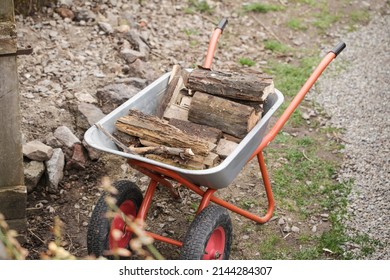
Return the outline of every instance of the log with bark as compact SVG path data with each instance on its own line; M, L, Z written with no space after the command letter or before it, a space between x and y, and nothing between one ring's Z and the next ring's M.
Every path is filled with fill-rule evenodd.
M196 92L192 99L188 117L189 121L199 124L211 126L219 129L224 132L239 138L243 138L256 124L260 118L260 115L256 113L253 107L245 105L212 95L200 92Z
M209 145L207 141L199 138L188 135L179 129L154 116L146 115L139 111L135 110L130 110L128 115L121 117L116 121L115 125L118 130L151 142L170 147L191 149L195 155L207 156L209 153Z
M188 76L188 78L185 82L185 86L190 90L203 92L222 97L237 100L264 102L268 95L274 91L274 86L273 79L269 76L265 74L254 75L213 71L202 69L194 69Z
M168 123L176 127L189 135L196 137L196 136L200 138L208 141L212 143L217 144L218 140L220 139L222 135L222 131L216 128L191 122L173 118L171 118Z

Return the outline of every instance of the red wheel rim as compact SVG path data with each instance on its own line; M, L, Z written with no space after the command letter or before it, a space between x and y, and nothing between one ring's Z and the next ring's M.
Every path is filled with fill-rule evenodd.
M220 226L219 225L212 233L208 241L205 249L205 253L202 258L202 260L220 260L223 258L225 246L225 240L226 238L224 229Z
M127 248L129 243L132 236L132 232L127 230L126 229L126 224L124 220L121 216L120 214L116 214L112 221L110 230L109 239L109 249L122 248ZM127 200L121 204L119 208L126 216L132 218L136 217L137 211L136 207L133 201L129 200ZM114 229L119 230L122 232L122 236L121 236L118 241L113 238L112 233Z

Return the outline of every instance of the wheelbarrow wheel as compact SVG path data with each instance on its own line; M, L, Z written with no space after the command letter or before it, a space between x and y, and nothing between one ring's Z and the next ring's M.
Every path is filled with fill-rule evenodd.
M105 256L107 251L117 248L125 248L129 249L129 242L132 237L132 232L127 230L124 219L117 213L111 221L106 216L106 214L109 209L105 201L106 194L103 194L98 201L93 211L89 224L87 235L87 248L88 254L97 256ZM117 189L118 193L114 196L116 200L116 206L128 217L132 218L136 217L139 208L142 202L143 198L142 192L137 185L130 181L124 180L113 183L113 186ZM122 231L122 235L118 240L113 238L111 233L115 230L119 230Z
M181 252L181 259L188 260L225 260L229 258L232 240L232 225L230 217L226 209L215 205L209 205L196 216L187 233L184 240Z

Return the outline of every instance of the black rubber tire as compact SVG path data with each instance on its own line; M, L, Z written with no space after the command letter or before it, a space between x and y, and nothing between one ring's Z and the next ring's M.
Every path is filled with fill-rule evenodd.
M215 205L209 205L198 214L192 222L183 242L183 245L181 249L181 254L180 258L184 260L201 260L205 252L205 249L211 235L217 227L222 227L225 233L225 238L224 253L222 257L223 261L229 259L232 241L232 225L230 217L227 210L225 208Z
M109 220L105 216L107 212L108 207L105 201L106 193L100 197L92 213L88 227L87 238L87 251L89 255L93 255L97 257L104 256L104 252L109 249L109 244L108 244L110 228L111 225ZM138 186L132 182L127 180L120 180L112 184L119 191L115 196L117 201L116 205L119 207L124 201L131 200L136 205L137 214L143 199L142 193Z

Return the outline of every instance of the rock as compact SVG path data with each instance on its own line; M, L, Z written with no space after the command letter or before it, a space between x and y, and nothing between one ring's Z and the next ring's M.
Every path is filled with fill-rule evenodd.
M102 31L103 30L105 33L110 34L114 33L114 30L112 26L110 26L112 25L106 22L99 22L98 24Z
M74 169L81 170L85 169L87 162L87 158L84 152L84 148L83 147L80 143L77 143L73 145L73 153L71 158L66 164L66 169Z
M97 17L95 13L88 9L81 9L75 13L75 20L80 22L82 21L86 22L95 21L96 17Z
M37 161L32 161L24 164L24 173L25 185L27 188L27 192L30 193L35 189L38 183L45 171L45 166L43 162Z
M53 153L53 149L49 146L46 145L39 141L35 140L34 140L23 145L23 155L28 158L35 161L40 161L42 162L46 160L50 159Z
M64 174L63 171L65 163L65 159L63 151L59 148L57 148L53 150L53 154L51 158L47 161L45 162L46 166L46 171L48 183L48 189L49 193L57 193L58 191L58 186L59 182L63 179Z
M45 141L46 145L47 145L53 148L60 148L62 147L62 143L55 137L53 133L50 133L46 136Z
M82 103L78 105L78 109L81 114L85 117L88 122L89 126L91 126L93 125L105 116L105 114L99 108L92 104L84 103Z
M286 223L284 218L280 218L278 221L278 225L280 226L285 224Z
M121 50L120 55L128 64L132 64L137 59L145 60L146 58L144 54L138 51L126 48L125 48Z
M82 143L83 145L87 151L88 155L91 160L98 160L100 158L101 154L100 152L92 147L91 147L87 144L85 140L84 139Z
M294 226L292 226L291 229L291 231L295 233L299 233L300 231L300 229L298 227Z
M114 28L114 32L115 31L119 33L125 33L130 31L130 26L126 24L122 24Z
M146 42L137 31L136 31L132 29L124 35L125 37L131 44L134 48L134 49L139 51L144 54L147 60L148 58L150 53L150 49Z
M146 79L143 79L135 77L130 77L128 78L116 78L114 81L118 83L123 83L128 85L132 85L138 88L143 88L147 86L147 84L148 84Z
M76 94L75 92L75 96L78 101L88 103L97 103L97 101L90 93L84 92L77 92Z
M314 234L315 233L317 232L317 227L318 226L314 225L311 230Z
M283 229L283 232L287 232L287 233L291 231L291 230L290 226L286 225Z
M62 144L68 148L72 148L74 144L78 143L82 143L81 142L73 133L68 127L64 126L60 126L55 130L54 135Z
M73 20L75 16L72 10L69 9L65 7L59 7L61 8L57 8L56 11L61 17L65 19L65 18L69 18L69 19Z
M57 1L59 5L63 5L69 7L73 5L73 0L59 0Z
M101 89L97 91L97 97L102 105L102 110L104 113L108 113L132 97L137 93L138 93L139 89L131 85L119 84L110 84Z
M153 81L154 80L156 75L155 74L153 69L149 67L149 65L145 62L140 59L136 59L133 63L129 65L129 73L130 73L134 76L138 76L145 79L149 81Z

